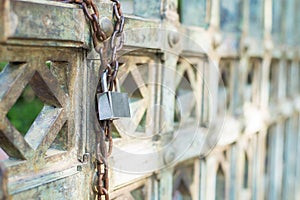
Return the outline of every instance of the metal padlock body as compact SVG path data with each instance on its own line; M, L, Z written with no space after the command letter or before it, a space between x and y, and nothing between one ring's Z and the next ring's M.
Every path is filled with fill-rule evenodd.
M101 120L105 120L112 119L110 120L121 118L130 117L130 114L129 101L127 93L124 93L107 91L98 95L98 99L99 119Z
M130 117L130 114L129 101L127 93L123 93L117 92L108 91L107 80L108 71L104 71L101 77L101 84L103 92L103 93L97 95L98 105L99 120L111 120L121 118Z

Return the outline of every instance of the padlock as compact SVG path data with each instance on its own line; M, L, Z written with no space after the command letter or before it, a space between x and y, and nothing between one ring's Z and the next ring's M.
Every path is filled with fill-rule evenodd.
M108 72L105 70L102 75L101 78L101 82L102 90L103 92L97 95L98 103L99 119L102 120L112 120L120 118L130 117L130 112L128 94L124 93L108 91L107 76Z

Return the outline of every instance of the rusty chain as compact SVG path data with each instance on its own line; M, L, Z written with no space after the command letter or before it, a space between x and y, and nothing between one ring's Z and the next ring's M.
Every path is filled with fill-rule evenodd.
M124 42L124 18L123 14L121 10L121 3L117 0L111 0L113 3L113 18L115 22L114 26L114 30L111 36L110 41L110 51L106 48L108 48L107 42L109 42L107 39L97 35L97 39L104 39L104 46L98 50L94 38L94 45L96 49L100 55L102 68L107 74L107 79L109 87L108 90L112 92L113 87L116 83L116 79L119 68L119 64L117 58L117 53L122 49ZM98 188L97 189L98 199L100 200L102 195L107 200L110 198L108 193L109 189L109 182L108 169L107 158L111 155L112 151L113 142L111 134L111 128L112 120L106 120L104 121L100 121L102 136L105 136L96 141L101 145L97 145L97 156L97 162ZM108 142L108 150L106 147L104 140Z
M100 69L104 69L104 71L100 71L100 73L107 73L107 78L108 90L111 91L113 90L116 83L116 79L119 68L119 63L117 59L117 54L122 48L124 44L124 26L125 22L123 14L121 8L121 3L117 0L110 0L113 4L113 19L115 23L114 26L112 35L106 35L105 31L103 31L99 23L99 12L97 7L93 0L57 0L61 2L72 3L76 3L81 5L85 15L90 22L92 29L92 35L93 43L95 50L99 53L101 61L101 65ZM109 200L109 186L108 165L107 160L111 153L113 144L111 133L111 128L112 120L99 121L100 127L100 133L97 137L96 153L97 153L96 159L97 179L97 183L94 189L97 194L98 200L101 200L103 196L105 200ZM99 82L97 89L97 93L102 92L101 84ZM106 146L106 142L108 142L108 149ZM101 48L101 43L103 44ZM98 75L101 77L101 74Z

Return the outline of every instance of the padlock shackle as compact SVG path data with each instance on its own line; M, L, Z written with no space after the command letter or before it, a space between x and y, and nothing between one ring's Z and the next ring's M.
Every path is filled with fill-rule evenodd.
M102 92L107 92L108 90L107 78L108 72L109 71L105 70L104 71L101 76L101 82Z

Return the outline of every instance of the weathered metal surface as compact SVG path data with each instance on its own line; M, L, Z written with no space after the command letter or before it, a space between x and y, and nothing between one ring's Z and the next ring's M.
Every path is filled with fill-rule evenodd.
M160 0L156 0L152 1L144 0L138 1L140 0L134 0L134 14L138 16L140 16L146 18L159 18L161 13L161 7L162 5Z
M8 37L13 38L33 38L53 40L58 40L62 39L72 41L84 42L85 37L84 35L86 27L86 23L81 23L85 21L85 19L82 10L76 5L72 6L68 6L68 4L54 4L48 1L44 1L43 3L39 2L13 1L11 4L10 13L10 17L9 21L11 25L10 28Z
M0 55L0 59L4 61L12 61L1 74L1 83L6 85L1 88L1 112L2 116L1 127L1 146L6 152L10 156L10 160L5 161L7 166L9 166L9 193L15 195L20 194L22 198L35 198L39 189L33 193L29 192L25 195L24 191L39 187L40 185L77 174L77 165L80 165L77 159L77 155L76 150L82 148L80 142L76 142L82 135L77 137L75 132L82 130L82 124L75 124L74 112L82 112L82 109L74 109L73 105L79 106L82 98L81 95L75 95L75 88L80 88L81 83L78 74L80 57L77 50L46 48L34 48L30 47L30 51L26 48L1 45ZM26 84L30 84L38 96L43 100L46 105L34 122L25 137L18 132L5 117L6 113L14 103L22 91ZM67 123L67 129L62 132L66 135L61 136L59 133ZM54 64L48 69L46 64L50 59ZM53 140L61 144L52 146ZM68 172L64 173L63 170L70 171L73 167L73 173ZM66 186L72 188L72 181ZM67 139L59 139L59 137L66 137ZM59 148L64 145L63 151ZM11 158L17 158L22 160L15 160ZM32 57L32 55L36 56L39 58ZM66 194L61 193L62 197ZM32 179L33 175L37 177ZM74 148L76 143L77 149ZM58 162L59 166L55 166ZM70 98L74 100L69 101Z
M196 0L190 1L180 0L179 3L178 7L181 14L180 19L181 23L185 25L192 26L203 27L207 27L209 20L209 12L207 8L209 7L209 2L205 0L199 1L194 1Z
M131 99L132 119L114 121L115 149L110 160L111 172L111 199L169 199L186 195L195 199L280 199L282 195L294 200L299 194L299 121L300 104L299 97L300 78L299 61L299 26L295 26L300 14L296 10L300 5L298 1L258 1L254 0L244 1L236 0L231 2L215 0L198 1L197 6L191 3L181 4L174 0L150 1L128 0L122 3L129 6L125 9L126 33L125 50L120 62L127 63L120 68L118 87L127 90ZM0 198L7 190L1 186L8 184L8 194L13 199L95 199L92 187L95 171L95 138L100 129L95 112L95 96L100 63L98 55L91 51L90 29L79 5L48 1L14 1L2 0L0 6L0 61L10 62L0 75L0 146L10 157L3 161L9 171L7 184L5 176L0 175ZM24 138L5 116L29 82L37 95L46 105ZM111 5L106 1L97 1L101 16L111 18ZM179 100L183 103L181 118L177 117ZM223 73L225 85L220 85L218 71ZM181 83L181 76L187 79L188 87ZM203 77L209 80L204 85ZM130 85L134 86L137 91L133 90ZM223 88L227 94L225 99Z
M88 192L84 189L86 186L84 181L79 182L74 185L74 183L81 179L83 177L79 174L74 174L70 173L68 174L60 174L59 178L53 180L49 180L49 182L46 181L48 180L43 179L39 179L40 182L43 182L43 184L38 183L38 185L31 185L35 187L30 188L26 188L26 190L19 193L17 193L13 195L13 199L68 199L84 199L83 196L89 196ZM76 191L74 190L74 186L76 186Z

